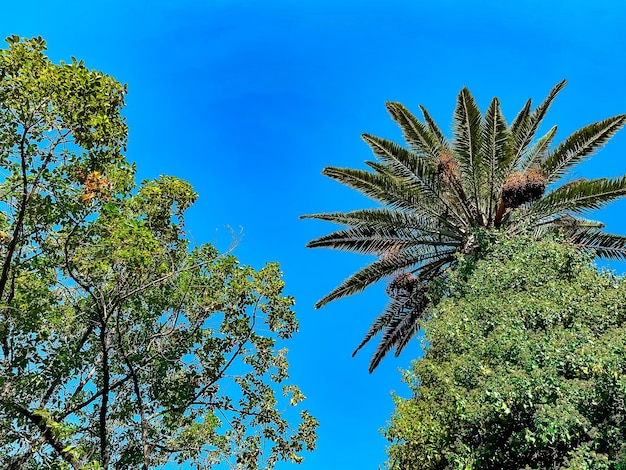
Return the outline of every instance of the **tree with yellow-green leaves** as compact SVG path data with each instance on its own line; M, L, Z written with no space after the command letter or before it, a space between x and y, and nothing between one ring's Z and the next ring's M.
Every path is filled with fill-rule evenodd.
M24 40L10 36L7 49L0 51L0 463L2 469L152 469L169 462L189 463L203 469L227 460L241 468L271 468L280 460L302 461L302 452L315 447L317 421L305 411L284 413L305 399L299 389L289 381L285 342L297 331L293 298L284 294L279 266L273 262L258 270L239 263L232 253L220 253L210 245L192 246L184 234L184 214L197 197L189 183L167 175L135 185L134 166L123 157L128 129L121 113L127 89L108 75L86 68L82 61L54 64L45 56L45 42L39 38Z

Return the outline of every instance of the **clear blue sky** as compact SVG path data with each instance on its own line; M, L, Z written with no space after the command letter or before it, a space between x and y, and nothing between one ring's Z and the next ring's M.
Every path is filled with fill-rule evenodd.
M295 295L302 330L290 346L291 375L307 396L306 406L320 421L318 448L299 469L374 470L385 461L385 440L379 435L393 408L390 391L406 394L398 369L407 367L421 352L415 343L398 359L389 356L371 376L366 371L373 344L352 360L351 353L385 302L382 286L314 312L313 303L368 260L356 255L304 248L307 241L331 230L332 225L297 218L300 214L370 207L371 203L319 174L328 165L358 167L372 156L359 136L364 132L399 140L401 135L385 112L385 100L400 101L416 112L422 103L445 129L451 121L457 92L468 85L483 110L493 95L499 96L509 122L530 96L538 103L562 77L569 81L546 118L546 129L558 123L560 140L583 125L626 111L625 29L626 3L622 1L542 0L533 1L289 0L74 1L36 0L3 2L0 35L43 36L48 42L49 55L56 61L76 57L128 84L127 115L130 132L127 158L137 162L140 179L167 174L189 179L201 197L189 214L188 230L198 243L216 240L224 248L230 239L225 226L243 227L244 238L236 252L242 262L259 267L266 261L281 261L289 294ZM575 177L617 176L626 173L626 131L622 131L593 159L578 170ZM604 221L610 231L626 234L626 200L594 217ZM624 263L612 266L623 273Z

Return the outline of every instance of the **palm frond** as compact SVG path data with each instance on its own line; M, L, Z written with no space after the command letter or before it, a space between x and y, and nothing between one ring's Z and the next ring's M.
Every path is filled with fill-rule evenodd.
M346 279L336 288L316 303L315 308L319 308L331 301L361 292L367 287L377 282L386 277L412 267L414 271L420 272L420 264L432 260L449 259L454 260L453 256L458 250L454 248L440 249L433 246L427 246L425 247L415 247L412 249L403 251L401 256L395 256L383 257L369 264ZM424 268L428 265L424 264Z
M372 226L363 224L344 230L339 230L311 241L307 244L307 248L317 248L322 247L354 252L362 254L378 254L392 250L403 250L416 246L433 246L444 247L451 246L458 247L461 243L457 237L453 238L431 233L422 234L409 228L390 226Z
M383 358L395 347L397 353L400 341L406 345L411 338L419 331L420 325L419 321L423 315L427 305L425 302L413 301L410 299L392 299L388 305L385 311L377 320L380 320L376 326L377 331L370 329L359 347L355 350L354 354L377 334L382 333L382 336L370 360L369 369L370 374L378 366Z
M344 225L354 226L364 224L383 227L389 226L394 227L402 227L422 233L439 234L450 237L458 235L456 231L451 230L436 217L431 217L413 212L409 212L384 208L358 210L345 213L341 212L326 213L305 215L301 216L302 219L309 218L328 221Z
M384 165L368 163L370 167L382 174L386 174L401 183L410 191L418 192L436 202L441 207L437 210L444 210L452 215L463 225L473 218L464 194L455 190L456 199L451 199L444 196L445 190L433 162L417 155L388 140L367 134L363 134L362 138L370 147L375 156L382 161Z
M419 104L420 110L421 110L428 129L437 139L442 149L450 149L450 144L445 136L436 123L432 118L426 109L426 108Z
M541 167L547 179L548 183L554 182L564 175L571 167L583 161L590 156L599 148L607 142L626 122L626 114L621 114L586 126L575 132L556 148L542 163Z
M395 180L403 185L407 190L412 191L421 192L443 201L441 197L441 186L435 170L432 165L426 160L396 144L388 140L366 134L362 134L362 138L370 147L375 156L383 162L384 169L377 165L368 165L380 172L392 176Z
M507 150L508 139L508 135L506 123L500 109L500 104L498 98L493 98L486 112L482 132L482 146L481 153L487 168L487 177L483 191L485 200L487 204L486 211L488 220L493 220L495 208L498 202L500 185L503 180L503 176L509 163L508 161L509 153Z
M576 234L581 231L596 230L601 230L606 226L601 222L575 216L571 214L559 214L547 217L534 225L533 230L533 236L539 239L549 234L553 234L557 232L564 234L568 236Z
M481 113L473 97L467 88L463 88L457 98L457 105L454 114L454 135L455 133L454 145L455 155L461 165L461 171L475 205L477 208L481 206L479 196L479 192L481 172L480 162L481 134Z
M403 292L398 295L392 296L384 312L374 322L359 345L354 352L353 356L368 342L375 336L382 332L382 336L370 361L369 370L370 374L378 366L380 362L392 349L396 349L395 356L397 357L419 330L429 306L429 301L426 295L427 280L420 291L408 292ZM433 279L441 275L443 267L452 262L454 258L450 257L446 259L439 259L425 265L424 270L430 273L424 278L420 272L420 279Z
M516 116L512 122L509 129L509 149L511 153L510 158L512 162L511 167L513 168L517 166L517 163L523 154L524 143L529 121L531 114L532 99L528 99L525 105Z
M394 356L398 357L409 343L417 334L421 328L422 322L425 318L426 312L424 311L418 316L411 318L407 324L403 326L401 333L395 342L395 351ZM373 371L372 364L371 362L370 367L370 373Z
M394 102L388 102L386 106L394 121L398 124L402 131L405 140L410 147L415 151L434 159L439 155L441 147L439 140L431 131L400 103Z
M552 221L552 225L561 229L576 230L603 229L605 226L605 224L599 221L592 220L574 216L570 214L567 214L562 216L557 217Z
M584 230L579 232L571 237L572 242L586 249L593 250L597 256L607 259L626 261L626 236L604 232L597 230Z
M558 214L566 212L581 213L587 210L599 209L608 203L626 195L626 176L618 178L602 178L591 180L587 180L583 179L574 181L558 188L548 194L531 206L530 215L541 218L554 214Z
M425 174L432 174L432 165L429 165L427 161L416 153L408 150L392 141L367 134L362 134L362 138L368 145L371 149L374 155L382 161L388 163L400 163L408 171L413 175L423 178Z
M419 205L421 199L419 194L407 192L406 188L393 179L386 175L373 173L365 170L333 167L327 167L321 173L343 184L356 190L372 199L395 208L410 209Z
M531 105L529 100L523 111L525 112L517 127L515 128L514 137L513 167L517 167L519 163L538 130L541 123L553 101L561 90L564 88L567 82L566 80L563 80L553 87L550 91L548 95L544 100L532 113L528 114L527 108Z
M398 312L402 307L402 305L398 305L397 299L391 299L383 311L371 324L361 342L352 353L352 357L355 357L358 352L374 337L382 331L393 321L394 317L398 316Z
M549 227L551 231L556 228L559 229L564 229L574 231L592 229L601 229L605 227L605 224L599 221L592 220L579 217L569 214L559 214L549 217L536 224L535 227Z
M361 342L352 353L353 358L357 353L364 346L374 337L384 330L397 319L403 317L406 313L407 307L411 300L409 296L395 296L391 298L383 311L372 323L368 329Z
M557 132L557 126L553 126L547 133L536 141L533 145L523 156L521 160L516 166L525 174L531 167L539 167L547 154L551 143Z
M550 91L548 95L540 105L538 105L533 114L535 121L534 128L538 128L550 107L553 101L561 90L566 86L568 80L564 79L554 86Z
M372 162L365 163L380 174L388 177L395 181L408 192L415 194L419 194L419 199L441 213L447 213L454 217L460 227L468 223L459 212L465 212L466 207L461 205L459 211L459 205L444 196L445 191L443 189L437 173L422 159L416 171L412 171L391 155L387 155L384 163ZM379 154L379 158L384 159Z

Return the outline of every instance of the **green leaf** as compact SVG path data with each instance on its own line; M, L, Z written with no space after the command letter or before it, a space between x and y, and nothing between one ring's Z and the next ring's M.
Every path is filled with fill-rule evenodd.
M626 122L626 114L616 116L588 125L577 131L569 137L552 152L548 156L542 164L542 169L549 183L556 181L560 178L573 166L583 161L590 156L599 148L605 144Z
M604 178L589 180L577 180L562 186L547 194L540 200L535 203L531 208L531 214L540 217L567 212L581 213L588 210L599 209L603 207L607 204L626 195L626 177L612 179Z
M411 113L400 103L388 102L386 105L389 112L394 120L401 129L405 140L412 149L419 154L434 159L438 158L442 146L437 135L432 132Z
M454 114L454 152L460 163L462 172L475 206L480 207L479 189L483 175L482 165L482 155L480 154L481 142L481 114L473 97L467 88L463 88L457 98L457 105Z

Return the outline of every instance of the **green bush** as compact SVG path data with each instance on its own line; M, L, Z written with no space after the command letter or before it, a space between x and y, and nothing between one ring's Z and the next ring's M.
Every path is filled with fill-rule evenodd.
M438 305L425 325L425 353L404 376L414 393L411 399L396 398L396 408L386 435L391 442L388 466L392 469L615 469L626 468L626 280L607 272L598 272L591 264L591 258L569 245L550 240L535 241L524 238L495 241L483 260L462 260L447 281L448 296Z

